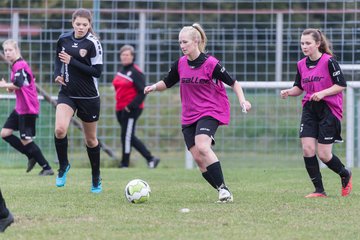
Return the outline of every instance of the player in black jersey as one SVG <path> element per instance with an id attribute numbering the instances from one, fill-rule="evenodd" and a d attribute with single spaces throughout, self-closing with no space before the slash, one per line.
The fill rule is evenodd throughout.
<path id="1" fill-rule="evenodd" d="M 92 29 L 92 15 L 89 10 L 80 8 L 73 13 L 72 20 L 73 31 L 61 35 L 57 43 L 54 75 L 55 81 L 61 84 L 61 88 L 59 92 L 56 110 L 55 133 L 55 145 L 60 166 L 58 175 L 56 179 L 56 186 L 63 187 L 66 182 L 66 175 L 70 168 L 67 151 L 68 149 L 68 143 L 67 132 L 71 119 L 75 113 L 81 119 L 82 123 L 86 146 L 92 169 L 92 181 L 91 192 L 98 193 L 102 191 L 102 187 L 100 173 L 100 146 L 97 137 L 97 122 L 99 118 L 100 110 L 100 100 L 98 88 L 98 80 L 101 75 L 103 62 L 102 57 L 102 48 L 98 39 Z"/>

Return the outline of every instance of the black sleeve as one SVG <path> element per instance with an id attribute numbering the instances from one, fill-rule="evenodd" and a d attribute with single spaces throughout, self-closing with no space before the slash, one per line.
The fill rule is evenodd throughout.
<path id="1" fill-rule="evenodd" d="M 61 76 L 63 74 L 63 70 L 62 68 L 64 64 L 61 62 L 59 57 L 58 56 L 59 52 L 60 54 L 61 48 L 60 40 L 58 40 L 57 44 L 55 60 L 54 74 L 54 78 L 58 77 L 56 76 Z"/>
<path id="2" fill-rule="evenodd" d="M 302 90 L 303 90 L 302 86 L 301 85 L 301 75 L 298 69 L 297 68 L 297 73 L 295 77 L 295 80 L 293 86 L 296 86 Z"/>
<path id="3" fill-rule="evenodd" d="M 213 70 L 212 78 L 218 80 L 220 80 L 226 84 L 232 87 L 236 80 L 233 79 L 226 70 L 219 62 L 215 67 L 214 72 Z"/>
<path id="4" fill-rule="evenodd" d="M 328 62 L 328 65 L 329 73 L 332 79 L 333 83 L 340 86 L 345 87 L 347 86 L 347 84 L 341 69 L 338 63 L 334 58 L 330 58 Z"/>
<path id="5" fill-rule="evenodd" d="M 167 88 L 169 88 L 176 84 L 180 80 L 178 72 L 178 63 L 179 59 L 172 64 L 172 65 L 168 73 L 168 74 L 163 80 Z"/>
<path id="6" fill-rule="evenodd" d="M 140 104 L 144 101 L 145 97 L 144 91 L 145 85 L 145 78 L 143 74 L 137 71 L 133 68 L 132 78 L 133 80 L 134 85 L 137 91 L 137 95 L 136 96 L 133 100 L 128 106 L 128 108 L 132 109 L 133 108 L 138 108 Z"/>
<path id="7" fill-rule="evenodd" d="M 15 74 L 14 76 L 14 80 L 13 84 L 18 87 L 20 88 L 25 85 L 29 85 L 30 77 L 28 73 L 23 69 L 19 69 Z"/>
<path id="8" fill-rule="evenodd" d="M 89 66 L 80 62 L 76 59 L 72 57 L 69 63 L 69 65 L 70 65 L 74 66 L 83 72 L 88 74 L 94 77 L 99 78 L 101 75 L 103 69 L 103 65 L 101 64 Z"/>

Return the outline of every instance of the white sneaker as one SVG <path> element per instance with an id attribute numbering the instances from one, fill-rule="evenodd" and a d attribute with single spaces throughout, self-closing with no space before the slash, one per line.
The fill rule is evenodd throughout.
<path id="1" fill-rule="evenodd" d="M 229 190 L 225 188 L 220 188 L 219 191 L 219 199 L 218 203 L 222 203 L 233 202 L 233 196 Z"/>
<path id="2" fill-rule="evenodd" d="M 148 168 L 152 169 L 156 168 L 160 161 L 160 158 L 156 157 L 153 157 L 149 163 L 148 161 Z"/>

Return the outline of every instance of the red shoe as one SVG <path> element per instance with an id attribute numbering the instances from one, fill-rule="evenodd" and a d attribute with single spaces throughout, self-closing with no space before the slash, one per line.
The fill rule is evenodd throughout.
<path id="1" fill-rule="evenodd" d="M 324 192 L 320 193 L 318 192 L 314 192 L 312 193 L 311 193 L 305 196 L 305 198 L 316 198 L 323 197 L 327 197 L 326 193 Z"/>
<path id="2" fill-rule="evenodd" d="M 343 196 L 347 196 L 351 193 L 352 189 L 352 174 L 350 170 L 349 171 L 349 176 L 347 177 L 341 178 L 342 184 L 342 188 L 341 195 Z"/>

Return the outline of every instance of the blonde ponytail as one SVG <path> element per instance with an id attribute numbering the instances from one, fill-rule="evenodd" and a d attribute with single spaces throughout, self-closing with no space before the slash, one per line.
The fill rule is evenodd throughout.
<path id="1" fill-rule="evenodd" d="M 200 24 L 196 23 L 195 23 L 191 26 L 187 26 L 183 27 L 180 33 L 183 32 L 187 31 L 189 32 L 192 39 L 197 41 L 198 43 L 198 47 L 200 51 L 200 52 L 205 53 L 206 51 L 207 37 L 204 30 L 203 29 Z"/>

